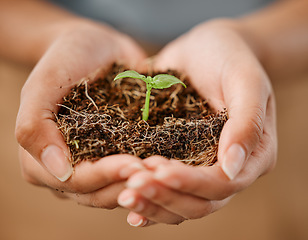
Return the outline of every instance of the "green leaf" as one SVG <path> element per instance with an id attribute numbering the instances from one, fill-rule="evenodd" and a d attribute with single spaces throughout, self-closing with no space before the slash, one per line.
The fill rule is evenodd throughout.
<path id="1" fill-rule="evenodd" d="M 172 85 L 180 83 L 181 84 L 186 88 L 186 85 L 179 79 L 171 75 L 165 74 L 158 74 L 160 75 L 156 75 L 153 79 L 153 88 L 158 89 L 162 89 L 171 87 Z"/>
<path id="2" fill-rule="evenodd" d="M 146 78 L 145 76 L 140 74 L 137 72 L 132 70 L 128 70 L 118 74 L 114 79 L 114 81 L 122 78 L 131 78 L 143 80 L 144 80 L 145 82 Z"/>

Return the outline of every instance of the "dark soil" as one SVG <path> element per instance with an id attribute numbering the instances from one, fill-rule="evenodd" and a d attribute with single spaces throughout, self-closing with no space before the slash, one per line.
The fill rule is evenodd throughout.
<path id="1" fill-rule="evenodd" d="M 192 165 L 211 165 L 216 163 L 219 138 L 224 124 L 227 120 L 226 110 L 216 113 L 211 112 L 207 102 L 201 98 L 185 79 L 175 72 L 166 72 L 180 78 L 188 87 L 184 88 L 179 84 L 163 90 L 152 90 L 150 106 L 150 113 L 148 122 L 141 120 L 142 113 L 140 109 L 143 108 L 145 98 L 146 86 L 143 81 L 134 79 L 125 79 L 114 82 L 113 80 L 116 74 L 125 70 L 122 66 L 114 65 L 105 78 L 100 78 L 91 84 L 85 80 L 80 84 L 72 89 L 70 93 L 64 98 L 56 118 L 57 123 L 70 150 L 72 164 L 74 165 L 84 160 L 96 160 L 108 155 L 123 153 L 133 154 L 143 159 L 153 155 L 160 155 L 171 159 L 177 159 Z"/>

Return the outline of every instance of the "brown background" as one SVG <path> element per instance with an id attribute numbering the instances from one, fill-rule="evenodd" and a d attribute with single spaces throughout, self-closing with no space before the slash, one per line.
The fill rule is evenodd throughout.
<path id="1" fill-rule="evenodd" d="M 243 192 L 239 194 L 223 209 L 211 215 L 200 220 L 189 221 L 177 226 L 158 225 L 153 227 L 140 229 L 130 227 L 126 222 L 126 211 L 120 209 L 111 211 L 84 207 L 78 205 L 72 201 L 56 199 L 48 190 L 30 185 L 22 179 L 17 154 L 17 145 L 14 135 L 15 120 L 18 108 L 19 92 L 30 70 L 25 67 L 19 66 L 0 60 L 0 135 L 0 151 L 1 155 L 0 180 L 0 240 L 15 240 L 94 239 L 161 239 L 181 239 L 216 239 L 282 240 L 308 239 L 308 159 L 307 155 L 308 143 L 307 107 L 308 103 L 308 77 L 301 77 L 274 84 L 277 99 L 278 109 L 279 157 L 276 169 L 268 175 L 260 179 Z"/>

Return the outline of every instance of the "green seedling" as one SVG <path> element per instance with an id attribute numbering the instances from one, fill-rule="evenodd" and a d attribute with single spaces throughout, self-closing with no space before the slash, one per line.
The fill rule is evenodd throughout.
<path id="1" fill-rule="evenodd" d="M 143 113 L 142 118 L 143 120 L 147 121 L 149 116 L 149 109 L 151 92 L 152 88 L 157 89 L 163 89 L 171 87 L 172 85 L 180 83 L 181 84 L 186 88 L 186 85 L 179 79 L 174 76 L 166 74 L 159 74 L 153 77 L 149 76 L 145 77 L 147 76 L 142 75 L 137 72 L 132 70 L 128 70 L 118 74 L 114 79 L 114 81 L 119 79 L 126 78 L 130 78 L 143 80 L 146 84 L 146 96 L 144 108 L 142 109 Z"/>

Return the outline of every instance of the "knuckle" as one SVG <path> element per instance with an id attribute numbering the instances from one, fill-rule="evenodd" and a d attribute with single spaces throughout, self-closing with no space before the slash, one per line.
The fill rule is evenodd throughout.
<path id="1" fill-rule="evenodd" d="M 250 119 L 249 123 L 249 127 L 251 131 L 248 131 L 255 135 L 253 137 L 259 142 L 261 139 L 263 134 L 263 130 L 264 118 L 265 114 L 263 110 L 259 107 L 255 107 L 257 108 L 252 109 L 252 116 Z"/>
<path id="2" fill-rule="evenodd" d="M 18 120 L 16 125 L 15 132 L 15 136 L 18 142 L 21 146 L 25 147 L 28 145 L 26 144 L 32 141 L 28 139 L 32 139 L 34 136 L 34 134 L 37 124 L 31 119 L 24 118 L 23 121 Z"/>

